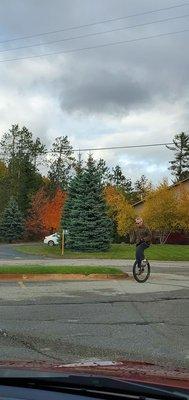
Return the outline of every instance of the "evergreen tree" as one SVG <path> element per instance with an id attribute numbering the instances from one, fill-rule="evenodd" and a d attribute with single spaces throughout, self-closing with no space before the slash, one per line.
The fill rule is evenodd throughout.
<path id="1" fill-rule="evenodd" d="M 67 136 L 62 137 L 57 137 L 54 142 L 52 146 L 51 155 L 50 167 L 49 169 L 48 176 L 54 188 L 60 188 L 65 191 L 68 187 L 69 181 L 72 174 L 72 169 L 75 164 L 75 159 L 73 156 L 73 152 L 72 147 L 70 144 Z"/>
<path id="2" fill-rule="evenodd" d="M 110 174 L 110 180 L 111 184 L 115 185 L 117 189 L 120 189 L 123 194 L 124 192 L 124 194 L 128 201 L 132 201 L 133 191 L 133 189 L 131 179 L 126 178 L 122 171 L 120 166 L 118 164 L 116 167 L 112 169 L 112 174 Z"/>
<path id="3" fill-rule="evenodd" d="M 99 160 L 96 164 L 96 168 L 99 174 L 100 178 L 102 184 L 105 185 L 109 183 L 110 183 L 110 172 L 108 166 L 106 165 L 106 161 L 103 159 L 99 159 Z"/>
<path id="4" fill-rule="evenodd" d="M 110 245 L 112 225 L 110 220 L 107 215 L 107 210 L 105 201 L 102 194 L 102 185 L 95 161 L 93 160 L 92 156 L 89 156 L 87 165 L 84 171 L 79 171 L 72 180 L 69 187 L 67 204 L 66 202 L 62 223 L 63 228 L 68 229 L 67 240 L 67 247 L 68 247 L 74 250 L 87 251 L 103 251 L 108 249 Z"/>
<path id="5" fill-rule="evenodd" d="M 189 135 L 183 132 L 174 136 L 176 137 L 173 139 L 174 147 L 170 146 L 167 146 L 167 148 L 175 152 L 175 159 L 171 161 L 168 162 L 172 165 L 170 165 L 169 169 L 174 177 L 176 182 L 184 179 L 188 177 L 189 177 Z"/>
<path id="6" fill-rule="evenodd" d="M 25 215 L 30 205 L 30 199 L 34 192 L 37 191 L 42 183 L 42 178 L 37 169 L 37 160 L 46 154 L 46 149 L 38 137 L 34 142 L 32 133 L 24 126 L 20 129 L 18 125 L 12 125 L 12 128 L 4 134 L 0 143 L 0 148 L 3 158 L 6 163 L 7 171 L 6 177 L 3 179 L 2 183 L 4 186 L 3 202 L 4 204 L 4 199 L 9 200 L 12 195 L 18 202 L 19 208 Z M 0 182 L 0 190 L 1 188 L 1 180 Z"/>
<path id="7" fill-rule="evenodd" d="M 142 175 L 141 178 L 136 181 L 134 186 L 135 188 L 135 200 L 138 201 L 142 200 L 149 191 L 151 190 L 152 186 L 151 182 L 147 179 L 145 175 Z"/>
<path id="8" fill-rule="evenodd" d="M 18 124 L 12 125 L 11 129 L 3 135 L 0 144 L 1 152 L 5 161 L 8 164 L 12 163 L 13 170 L 14 168 L 14 159 L 20 159 L 27 155 L 30 162 L 35 166 L 35 170 L 37 170 L 37 161 L 38 157 L 43 157 L 46 153 L 46 146 L 42 144 L 39 138 L 35 140 L 33 139 L 33 135 L 25 126 L 20 129 Z"/>
<path id="9" fill-rule="evenodd" d="M 40 164 L 46 164 L 46 162 L 45 157 L 47 153 L 46 146 L 41 142 L 40 138 L 37 137 L 35 141 L 32 143 L 31 152 L 33 164 L 35 168 L 36 172 L 37 171 L 38 163 L 38 159 L 40 156 Z"/>
<path id="10" fill-rule="evenodd" d="M 110 183 L 110 172 L 105 160 L 101 158 L 97 161 L 94 161 L 94 165 L 96 165 L 96 169 L 99 175 L 100 180 L 102 185 L 106 185 Z M 74 170 L 76 171 L 84 169 L 83 162 L 81 155 L 81 153 L 79 153 L 78 160 L 74 162 Z"/>
<path id="11" fill-rule="evenodd" d="M 10 190 L 10 183 L 8 177 L 8 169 L 6 165 L 3 161 L 0 160 L 0 216 L 7 204 L 10 196 L 9 194 Z"/>
<path id="12" fill-rule="evenodd" d="M 11 128 L 8 132 L 4 133 L 0 143 L 1 151 L 3 157 L 7 164 L 9 163 L 11 159 L 15 156 L 17 152 L 19 139 L 20 135 L 20 130 L 18 124 L 14 125 L 13 124 Z"/>
<path id="13" fill-rule="evenodd" d="M 0 180 L 5 178 L 7 176 L 8 172 L 7 166 L 6 165 L 4 161 L 0 160 Z"/>
<path id="14" fill-rule="evenodd" d="M 22 215 L 18 207 L 18 205 L 14 198 L 11 198 L 8 205 L 4 211 L 2 215 L 2 216 L 0 224 L 0 235 L 2 239 L 11 243 L 13 241 L 21 238 L 23 234 L 24 230 L 23 219 Z"/>
<path id="15" fill-rule="evenodd" d="M 19 208 L 25 215 L 31 203 L 31 198 L 34 193 L 39 189 L 43 182 L 42 176 L 37 172 L 35 170 L 35 166 L 31 163 L 27 154 L 21 157 L 15 156 L 10 162 L 8 167 L 9 173 L 8 179 L 9 183 L 9 199 L 12 195 L 18 203 Z"/>
<path id="16" fill-rule="evenodd" d="M 19 209 L 21 210 L 25 217 L 25 214 L 26 216 L 28 210 L 31 205 L 31 201 L 32 197 L 37 190 L 41 187 L 42 183 L 42 176 L 38 173 L 35 171 L 35 167 L 29 160 L 27 154 L 26 156 L 21 159 L 23 160 L 20 160 L 20 173 L 17 180 L 17 193 L 16 197 L 18 204 Z"/>
<path id="17" fill-rule="evenodd" d="M 116 186 L 118 188 L 124 188 L 125 182 L 126 182 L 126 178 L 123 173 L 120 166 L 118 165 L 116 165 L 116 167 L 112 169 L 112 173 L 110 177 L 111 179 L 112 184 Z"/>
<path id="18" fill-rule="evenodd" d="M 84 170 L 80 169 L 80 164 L 78 168 L 76 171 L 76 175 L 71 179 L 68 190 L 67 197 L 64 208 L 63 213 L 61 220 L 61 229 L 69 230 L 70 231 L 71 220 L 73 211 L 75 208 L 77 201 L 78 203 L 78 198 L 81 193 L 82 177 L 83 171 Z M 69 238 L 67 234 L 67 243 L 69 242 Z M 72 234 L 68 235 L 71 236 L 71 235 Z"/>
<path id="19" fill-rule="evenodd" d="M 83 162 L 82 157 L 80 152 L 79 151 L 78 157 L 77 161 L 76 159 L 74 165 L 74 169 L 76 173 L 77 174 L 81 173 L 83 170 Z"/>
<path id="20" fill-rule="evenodd" d="M 127 200 L 128 200 L 131 204 L 133 200 L 133 196 L 134 190 L 132 184 L 132 182 L 130 178 L 126 179 L 126 181 L 124 187 L 124 193 Z"/>

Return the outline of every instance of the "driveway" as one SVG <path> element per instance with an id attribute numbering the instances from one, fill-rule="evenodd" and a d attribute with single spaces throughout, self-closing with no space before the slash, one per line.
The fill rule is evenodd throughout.
<path id="1" fill-rule="evenodd" d="M 27 255 L 17 251 L 14 247 L 16 245 L 8 244 L 0 244 L 0 260 L 23 260 L 27 260 L 28 258 L 32 260 L 33 258 L 33 260 L 41 258 L 42 259 L 43 257 L 33 255 L 29 255 L 29 257 Z M 1 265 L 3 263 L 0 261 Z"/>

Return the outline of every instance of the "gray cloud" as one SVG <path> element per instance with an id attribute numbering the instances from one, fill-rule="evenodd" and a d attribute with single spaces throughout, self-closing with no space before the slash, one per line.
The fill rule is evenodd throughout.
<path id="1" fill-rule="evenodd" d="M 38 135 L 42 136 L 49 146 L 55 137 L 65 133 L 69 135 L 75 148 L 144 143 L 170 140 L 175 133 L 188 128 L 189 81 L 188 76 L 189 67 L 188 32 L 178 35 L 85 51 L 12 63 L 0 64 L 0 134 L 9 128 L 12 123 L 25 124 Z M 144 0 L 98 0 L 94 2 L 86 0 L 14 0 L 14 2 L 0 2 L 0 31 L 1 39 L 68 27 L 150 10 L 173 5 L 171 0 Z M 0 59 L 16 56 L 28 56 L 46 52 L 68 50 L 122 40 L 130 40 L 134 38 L 184 29 L 188 29 L 188 17 L 182 19 L 119 32 L 46 46 L 0 54 Z M 140 160 L 141 172 L 156 177 L 165 175 L 167 162 L 166 155 L 161 149 L 150 151 L 142 150 L 133 152 L 131 157 L 127 152 L 117 151 L 97 153 L 98 157 L 104 156 L 110 164 L 120 163 L 129 174 L 138 175 L 136 160 Z M 16 43 L 0 45 L 0 49 L 20 44 L 43 43 L 49 40 L 64 38 L 74 35 L 105 30 L 189 13 L 189 7 L 181 8 L 110 23 L 23 41 Z M 162 171 L 158 166 L 162 161 Z M 157 174 L 153 173 L 157 167 Z M 145 157 L 145 163 L 141 162 Z"/>
<path id="2" fill-rule="evenodd" d="M 189 87 L 187 77 L 187 70 L 181 66 L 178 74 L 179 68 L 170 68 L 170 64 L 162 67 L 152 64 L 150 69 L 149 62 L 146 67 L 137 68 L 133 59 L 133 64 L 123 60 L 120 66 L 114 65 L 114 61 L 110 64 L 101 64 L 90 62 L 86 64 L 81 62 L 77 62 L 77 71 L 74 64 L 70 64 L 69 69 L 65 74 L 60 81 L 60 86 L 62 87 L 61 100 L 62 110 L 70 112 L 79 112 L 93 114 L 100 113 L 111 114 L 124 114 L 134 110 L 143 109 L 147 107 L 153 107 L 157 104 L 165 101 L 173 103 L 179 98 L 184 97 L 189 94 Z"/>
<path id="3" fill-rule="evenodd" d="M 135 80 L 134 76 L 129 76 L 126 71 L 122 70 L 113 71 L 106 69 L 99 71 L 93 70 L 89 72 L 85 71 L 78 73 L 79 79 L 76 75 L 67 77 L 63 84 L 62 99 L 62 106 L 63 110 L 72 111 L 81 111 L 84 113 L 100 113 L 119 114 L 132 109 L 133 106 L 138 107 L 142 105 L 144 107 L 146 102 L 149 102 L 151 96 L 146 84 Z"/>

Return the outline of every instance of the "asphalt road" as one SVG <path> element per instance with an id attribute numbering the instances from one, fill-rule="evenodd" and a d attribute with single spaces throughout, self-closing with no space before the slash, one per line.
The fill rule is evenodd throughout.
<path id="1" fill-rule="evenodd" d="M 70 363 L 89 360 L 116 360 L 124 359 L 144 361 L 179 367 L 189 367 L 189 347 L 188 343 L 189 329 L 189 320 L 188 305 L 189 298 L 187 274 L 182 275 L 180 271 L 177 275 L 171 274 L 154 274 L 146 284 L 139 284 L 131 280 L 117 281 L 81 282 L 15 283 L 0 283 L 0 360 L 39 360 L 62 363 Z"/>

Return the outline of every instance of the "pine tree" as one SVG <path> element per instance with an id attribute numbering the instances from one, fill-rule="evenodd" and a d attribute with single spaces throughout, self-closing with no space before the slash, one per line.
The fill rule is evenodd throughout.
<path id="1" fill-rule="evenodd" d="M 112 184 L 116 186 L 118 188 L 123 188 L 125 187 L 126 179 L 126 178 L 123 173 L 120 166 L 118 165 L 116 165 L 116 167 L 112 169 L 111 180 Z"/>
<path id="2" fill-rule="evenodd" d="M 133 193 L 133 189 L 131 179 L 125 177 L 125 176 L 122 171 L 120 166 L 118 164 L 116 167 L 112 169 L 112 174 L 109 175 L 110 181 L 110 182 L 113 186 L 115 185 L 117 189 L 119 189 L 125 196 L 128 201 L 132 201 Z"/>
<path id="3" fill-rule="evenodd" d="M 80 163 L 81 162 L 77 163 L 76 174 L 71 180 L 69 186 L 67 196 L 67 200 L 65 204 L 61 220 L 61 229 L 68 230 L 69 228 L 69 232 L 71 232 L 70 229 L 73 210 L 75 209 L 76 203 L 78 201 L 78 197 L 81 193 L 82 178 L 83 170 L 81 167 Z M 71 234 L 67 235 L 67 244 L 69 248 L 69 241 L 70 241 L 69 237 L 72 236 Z"/>
<path id="4" fill-rule="evenodd" d="M 38 157 L 43 157 L 46 153 L 46 145 L 42 144 L 40 139 L 38 138 L 34 141 L 32 132 L 30 132 L 24 125 L 21 129 L 18 124 L 14 124 L 8 132 L 4 133 L 0 142 L 0 149 L 4 159 L 8 165 L 11 163 L 14 170 L 14 161 L 15 157 L 20 160 L 27 155 L 29 160 L 35 167 L 35 171 L 37 171 L 37 161 Z"/>
<path id="5" fill-rule="evenodd" d="M 176 182 L 184 179 L 188 177 L 189 177 L 189 135 L 183 132 L 174 136 L 176 137 L 173 139 L 174 147 L 167 146 L 167 148 L 175 152 L 175 159 L 171 161 L 168 162 L 172 165 L 170 165 L 169 169 L 174 177 Z"/>
<path id="6" fill-rule="evenodd" d="M 11 198 L 7 207 L 3 212 L 0 224 L 0 235 L 2 239 L 11 243 L 13 241 L 21 238 L 23 234 L 24 230 L 23 219 L 22 215 L 19 209 L 18 210 L 18 205 L 14 198 Z"/>
<path id="7" fill-rule="evenodd" d="M 3 161 L 0 160 L 0 216 L 7 204 L 8 200 L 10 197 L 9 192 L 10 194 L 10 183 L 8 175 L 8 169 L 6 165 Z"/>
<path id="8" fill-rule="evenodd" d="M 145 175 L 142 175 L 141 178 L 136 181 L 134 187 L 135 185 L 135 200 L 138 201 L 142 200 L 149 191 L 151 190 L 152 186 L 151 182 L 147 179 Z"/>
<path id="9" fill-rule="evenodd" d="M 112 224 L 107 215 L 107 210 L 105 200 L 102 193 L 102 187 L 99 173 L 96 165 L 91 155 L 89 156 L 86 168 L 84 171 L 79 171 L 75 177 L 71 181 L 68 193 L 68 199 L 65 208 L 62 222 L 63 228 L 68 229 L 67 240 L 67 247 L 68 247 L 74 250 L 87 251 L 104 251 L 108 249 L 110 245 Z"/>
<path id="10" fill-rule="evenodd" d="M 52 146 L 51 155 L 50 167 L 49 169 L 48 176 L 51 182 L 54 189 L 59 188 L 63 190 L 67 189 L 72 172 L 72 168 L 75 163 L 75 159 L 73 156 L 73 151 L 67 136 L 63 137 L 57 137 L 54 142 Z"/>
<path id="11" fill-rule="evenodd" d="M 109 184 L 110 182 L 110 174 L 109 167 L 107 165 L 105 160 L 101 158 L 100 158 L 98 162 L 96 163 L 96 167 L 98 172 L 100 176 L 101 183 L 104 185 Z"/>
<path id="12" fill-rule="evenodd" d="M 17 195 L 19 209 L 26 215 L 30 206 L 31 206 L 31 201 L 32 197 L 37 190 L 41 187 L 42 183 L 42 177 L 39 173 L 35 172 L 35 168 L 27 158 L 27 157 L 24 158 L 22 162 L 22 171 L 20 175 L 19 184 L 18 197 Z"/>
<path id="13" fill-rule="evenodd" d="M 26 215 L 29 207 L 31 197 L 39 188 L 42 183 L 42 177 L 39 173 L 37 167 L 39 157 L 44 157 L 46 153 L 46 147 L 41 142 L 38 137 L 34 142 L 32 133 L 25 127 L 19 128 L 19 125 L 12 125 L 12 128 L 4 134 L 0 142 L 0 148 L 7 170 L 7 174 L 4 179 L 5 195 L 3 198 L 10 199 L 10 197 L 14 197 L 18 202 L 19 209 Z"/>

